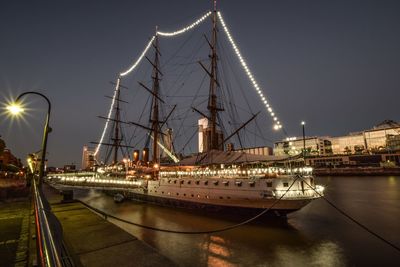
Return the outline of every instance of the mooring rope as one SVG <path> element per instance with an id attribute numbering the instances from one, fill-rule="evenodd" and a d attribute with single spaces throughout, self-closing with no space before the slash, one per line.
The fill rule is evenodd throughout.
<path id="1" fill-rule="evenodd" d="M 133 222 L 110 214 L 104 211 L 94 207 L 80 200 L 77 200 L 87 207 L 104 216 L 105 219 L 112 218 L 118 221 L 128 224 L 151 230 L 169 233 L 182 234 L 209 234 L 226 231 L 234 229 L 249 223 L 255 220 L 269 211 L 282 199 L 300 177 L 301 176 L 296 176 L 295 180 L 291 184 L 285 192 L 279 198 L 274 201 L 271 206 L 265 209 L 258 214 L 246 220 L 239 223 L 222 228 L 212 230 L 200 231 L 182 231 L 167 229 L 160 228 L 146 225 Z"/>
<path id="2" fill-rule="evenodd" d="M 323 199 L 331 206 L 344 216 L 372 235 L 379 239 L 399 252 L 400 252 L 400 247 L 389 241 L 377 233 L 370 229 L 366 226 L 354 218 L 338 207 L 324 196 L 317 191 L 313 188 L 305 181 L 304 181 L 306 185 L 307 185 L 310 187 Z"/>

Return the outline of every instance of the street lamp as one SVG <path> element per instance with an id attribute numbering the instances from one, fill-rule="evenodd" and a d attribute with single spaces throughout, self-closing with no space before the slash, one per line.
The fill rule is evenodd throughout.
<path id="1" fill-rule="evenodd" d="M 49 122 L 51 109 L 51 104 L 48 98 L 44 95 L 38 92 L 32 91 L 28 91 L 30 92 L 25 92 L 19 95 L 13 103 L 7 107 L 8 112 L 12 115 L 14 116 L 19 115 L 24 112 L 24 109 L 21 103 L 21 98 L 25 96 L 25 95 L 32 94 L 37 95 L 42 97 L 46 100 L 48 104 L 48 108 L 46 120 L 44 128 L 44 130 L 42 142 L 42 152 L 39 171 L 39 178 L 38 182 L 40 187 L 41 185 L 44 174 L 45 161 L 47 144 L 48 134 L 51 130 L 49 126 Z"/>
<path id="2" fill-rule="evenodd" d="M 304 159 L 306 154 L 305 145 L 305 121 L 302 121 L 301 123 L 302 127 L 303 141 L 303 157 Z"/>

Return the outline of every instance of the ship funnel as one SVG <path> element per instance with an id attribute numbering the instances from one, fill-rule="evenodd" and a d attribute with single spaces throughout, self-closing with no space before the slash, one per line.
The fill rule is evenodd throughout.
<path id="1" fill-rule="evenodd" d="M 148 149 L 147 147 L 143 149 L 142 154 L 142 161 L 145 163 L 149 162 L 149 147 Z"/>
<path id="2" fill-rule="evenodd" d="M 139 150 L 134 150 L 133 154 L 133 158 L 132 156 L 134 162 L 137 163 L 139 160 L 139 152 L 140 154 Z"/>

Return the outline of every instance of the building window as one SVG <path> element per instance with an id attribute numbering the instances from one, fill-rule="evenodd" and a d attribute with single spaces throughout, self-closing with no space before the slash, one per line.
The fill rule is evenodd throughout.
<path id="1" fill-rule="evenodd" d="M 286 182 L 284 182 L 283 185 L 284 187 L 288 187 L 290 185 Z"/>
<path id="2" fill-rule="evenodd" d="M 196 183 L 195 181 L 196 185 L 199 185 L 200 181 L 196 181 Z"/>
<path id="3" fill-rule="evenodd" d="M 191 180 L 190 180 L 186 182 L 188 183 L 186 184 L 191 184 Z"/>
<path id="4" fill-rule="evenodd" d="M 272 182 L 267 182 L 267 187 L 272 187 Z"/>
<path id="5" fill-rule="evenodd" d="M 208 185 L 208 181 L 206 181 L 205 180 L 204 185 Z"/>

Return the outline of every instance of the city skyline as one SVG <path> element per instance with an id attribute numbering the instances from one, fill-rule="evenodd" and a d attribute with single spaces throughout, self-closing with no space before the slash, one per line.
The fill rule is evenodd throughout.
<path id="1" fill-rule="evenodd" d="M 290 1 L 253 3 L 245 5 L 238 1 L 219 1 L 219 6 L 243 54 L 289 135 L 300 135 L 302 119 L 307 122 L 307 135 L 329 135 L 336 136 L 371 128 L 385 119 L 400 120 L 395 101 L 400 97 L 397 72 L 400 66 L 399 37 L 397 31 L 400 25 L 400 20 L 396 14 L 400 11 L 400 6 L 397 2 L 361 1 L 348 2 L 309 1 L 301 3 Z M 0 62 L 0 83 L 2 100 L 14 98 L 20 93 L 30 90 L 38 90 L 48 96 L 53 102 L 52 131 L 49 138 L 49 163 L 56 166 L 73 162 L 79 164 L 83 145 L 98 140 L 104 121 L 97 119 L 97 115 L 105 115 L 110 102 L 102 96 L 112 94 L 113 86 L 108 82 L 115 79 L 117 73 L 129 66 L 139 54 L 153 32 L 156 24 L 165 29 L 177 29 L 203 14 L 212 6 L 206 1 L 172 1 L 167 4 L 161 1 L 150 1 L 139 5 L 122 1 L 118 6 L 110 2 L 82 3 L 12 3 L 2 4 L 0 32 L 7 37 L 0 45 L 0 56 L 5 59 Z M 14 154 L 23 159 L 27 154 L 39 150 L 42 120 L 45 108 L 40 99 L 29 98 L 30 115 L 26 123 L 12 122 L 2 116 L 0 134 Z M 283 137 L 271 132 L 270 139 L 277 141 Z M 27 133 L 32 136 L 29 143 L 23 136 Z M 153 5 L 160 6 L 155 11 Z"/>

